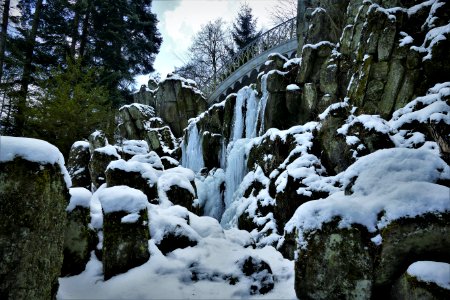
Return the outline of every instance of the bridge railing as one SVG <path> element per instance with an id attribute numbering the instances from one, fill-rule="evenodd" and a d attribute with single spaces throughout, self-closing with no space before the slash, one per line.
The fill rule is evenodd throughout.
<path id="1" fill-rule="evenodd" d="M 274 47 L 292 39 L 296 38 L 296 19 L 295 17 L 282 23 L 260 35 L 252 41 L 228 60 L 224 64 L 217 72 L 217 73 L 209 78 L 204 84 L 200 86 L 200 89 L 209 97 L 216 88 L 227 78 L 240 67 L 255 57 Z"/>

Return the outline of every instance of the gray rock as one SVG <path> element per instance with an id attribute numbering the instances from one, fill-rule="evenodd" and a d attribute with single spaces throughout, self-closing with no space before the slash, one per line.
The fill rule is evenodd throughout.
<path id="1" fill-rule="evenodd" d="M 0 162 L 0 229 L 0 294 L 3 299 L 51 299 L 55 297 L 58 289 L 58 280 L 63 260 L 64 233 L 67 219 L 65 210 L 69 199 L 68 189 L 61 173 L 60 166 L 48 164 L 43 165 L 17 157 L 12 161 Z"/>
<path id="2" fill-rule="evenodd" d="M 72 181 L 72 187 L 83 187 L 90 190 L 91 184 L 91 180 L 88 166 L 89 164 L 91 154 L 90 153 L 90 143 L 81 141 L 73 144 L 70 151 L 67 166 L 68 171 Z"/>
<path id="3" fill-rule="evenodd" d="M 61 271 L 61 276 L 71 276 L 79 274 L 84 271 L 86 265 L 90 258 L 90 252 L 95 249 L 95 239 L 96 237 L 94 231 L 89 228 L 90 218 L 90 211 L 89 207 L 77 206 L 67 214 L 67 224 L 65 232 L 64 247 L 64 259 Z"/>
<path id="4" fill-rule="evenodd" d="M 92 155 L 89 164 L 89 170 L 91 179 L 93 185 L 96 189 L 106 182 L 106 177 L 105 172 L 109 163 L 112 161 L 120 159 L 120 157 L 117 153 L 116 149 L 112 146 L 109 145 L 104 147 L 96 149 L 95 150 Z"/>
<path id="5" fill-rule="evenodd" d="M 92 155 L 94 151 L 94 150 L 98 148 L 104 147 L 104 146 L 108 145 L 108 141 L 106 135 L 103 131 L 99 130 L 94 131 L 89 137 L 89 148 Z"/>
<path id="6" fill-rule="evenodd" d="M 191 83 L 180 77 L 172 76 L 161 82 L 156 93 L 157 105 L 156 110 L 161 117 L 170 127 L 176 137 L 180 137 L 183 133 L 183 129 L 187 127 L 189 119 L 195 117 L 202 112 L 206 110 L 207 106 L 206 100 L 201 92 Z"/>
<path id="7" fill-rule="evenodd" d="M 308 246 L 307 250 L 303 249 L 299 249 L 299 254 L 295 266 L 295 289 L 298 297 L 304 299 L 371 299 L 373 261 L 366 241 L 368 232 L 365 229 L 354 226 L 349 229 L 338 229 L 336 224 L 329 223 L 323 225 L 320 231 L 312 232 L 307 238 Z"/>

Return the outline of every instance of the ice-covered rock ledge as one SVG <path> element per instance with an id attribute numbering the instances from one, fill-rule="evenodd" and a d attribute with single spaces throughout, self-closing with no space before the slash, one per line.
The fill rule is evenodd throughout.
<path id="1" fill-rule="evenodd" d="M 355 296 L 369 299 L 371 295 L 379 295 L 389 293 L 389 288 L 399 275 L 416 259 L 428 257 L 444 258 L 450 246 L 450 188 L 439 184 L 450 179 L 450 167 L 433 151 L 422 149 L 405 149 L 395 148 L 381 150 L 361 158 L 345 171 L 337 175 L 344 186 L 344 191 L 335 193 L 327 198 L 308 202 L 299 207 L 293 217 L 286 226 L 286 230 L 297 233 L 298 252 L 296 258 L 296 290 L 298 296 L 335 298 L 339 293 L 351 297 Z"/>

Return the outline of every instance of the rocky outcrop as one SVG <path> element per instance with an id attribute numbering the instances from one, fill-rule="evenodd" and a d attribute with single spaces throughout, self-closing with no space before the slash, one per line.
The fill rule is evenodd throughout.
<path id="1" fill-rule="evenodd" d="M 419 261 L 409 266 L 407 270 L 396 282 L 392 288 L 391 295 L 391 299 L 447 299 L 450 295 L 450 291 L 448 281 L 448 277 L 450 270 L 450 265 L 447 263 L 443 263 L 431 261 Z"/>
<path id="2" fill-rule="evenodd" d="M 109 145 L 104 147 L 95 149 L 91 157 L 89 164 L 89 170 L 93 186 L 97 189 L 104 183 L 106 182 L 106 177 L 105 172 L 110 162 L 116 160 L 121 159 L 115 147 Z"/>
<path id="3" fill-rule="evenodd" d="M 158 89 L 155 95 L 157 104 L 156 109 L 157 112 L 161 117 L 170 127 L 176 137 L 181 137 L 183 133 L 183 129 L 187 127 L 189 119 L 197 116 L 207 108 L 207 103 L 205 98 L 196 85 L 194 81 L 185 79 L 178 76 L 169 74 L 166 79 L 160 82 Z"/>
<path id="4" fill-rule="evenodd" d="M 0 230 L 0 298 L 5 299 L 51 299 L 55 297 L 58 287 L 58 280 L 63 260 L 63 253 L 64 235 L 66 224 L 66 214 L 65 210 L 69 200 L 68 187 L 70 183 L 70 178 L 64 166 L 64 160 L 57 148 L 41 140 L 1 136 L 0 141 L 1 146 L 0 157 Z"/>
<path id="5" fill-rule="evenodd" d="M 71 188 L 70 193 L 71 197 L 70 202 L 66 210 L 67 212 L 67 225 L 65 230 L 64 247 L 64 259 L 61 271 L 61 276 L 69 276 L 76 275 L 84 271 L 86 265 L 90 258 L 90 253 L 95 247 L 95 235 L 93 230 L 89 226 L 91 218 L 90 217 L 90 201 L 92 194 L 84 188 L 77 187 L 79 188 Z"/>
<path id="6" fill-rule="evenodd" d="M 71 177 L 73 187 L 83 187 L 89 190 L 91 185 L 91 180 L 89 171 L 89 167 L 88 167 L 91 155 L 90 152 L 90 143 L 82 141 L 78 141 L 73 144 L 70 151 L 67 166 L 68 171 Z"/>
<path id="7" fill-rule="evenodd" d="M 140 191 L 124 186 L 117 186 L 102 190 L 98 196 L 102 205 L 103 215 L 103 247 L 102 254 L 104 278 L 106 280 L 117 274 L 123 273 L 134 267 L 138 266 L 146 262 L 150 256 L 148 249 L 149 231 L 148 227 L 147 200 L 146 196 Z"/>
<path id="8" fill-rule="evenodd" d="M 129 140 L 144 140 L 148 144 L 149 150 L 155 151 L 159 156 L 169 155 L 177 157 L 176 148 L 178 147 L 178 143 L 171 130 L 161 118 L 155 116 L 155 111 L 153 107 L 136 103 L 120 107 L 119 114 L 122 120 L 118 127 L 122 138 Z"/>
<path id="9" fill-rule="evenodd" d="M 88 139 L 89 143 L 89 150 L 92 155 L 95 149 L 107 146 L 109 144 L 105 133 L 104 132 L 100 130 L 96 130 L 90 135 Z"/>
<path id="10" fill-rule="evenodd" d="M 136 161 L 130 161 L 118 160 L 110 163 L 106 170 L 106 182 L 108 187 L 125 185 L 141 191 L 146 195 L 149 201 L 158 203 L 157 183 L 159 175 L 155 169 L 147 164 Z"/>

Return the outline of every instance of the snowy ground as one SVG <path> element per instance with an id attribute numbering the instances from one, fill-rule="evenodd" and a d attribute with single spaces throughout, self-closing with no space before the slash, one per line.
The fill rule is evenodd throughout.
<path id="1" fill-rule="evenodd" d="M 260 249 L 253 249 L 251 245 L 251 238 L 249 233 L 235 228 L 224 231 L 215 219 L 208 217 L 198 217 L 188 212 L 184 208 L 177 206 L 166 208 L 148 204 L 151 231 L 154 238 L 149 241 L 150 258 L 148 262 L 123 274 L 115 276 L 107 281 L 103 280 L 102 264 L 93 253 L 85 271 L 79 275 L 71 277 L 60 278 L 60 287 L 57 295 L 57 299 L 185 299 L 189 298 L 208 299 L 254 298 L 271 299 L 296 299 L 294 288 L 294 262 L 283 258 L 281 254 L 272 247 L 267 247 Z M 250 295 L 250 285 L 258 284 L 253 277 L 245 276 L 239 266 L 239 262 L 249 256 L 262 260 L 268 263 L 274 275 L 274 290 L 264 295 Z M 198 242 L 196 246 L 176 250 L 164 256 L 155 244 L 161 236 L 164 230 L 170 230 L 170 226 L 176 224 L 182 224 Z M 189 213 L 190 223 L 183 223 L 183 218 L 178 216 Z M 230 284 L 230 278 L 238 279 L 234 285 Z"/>

